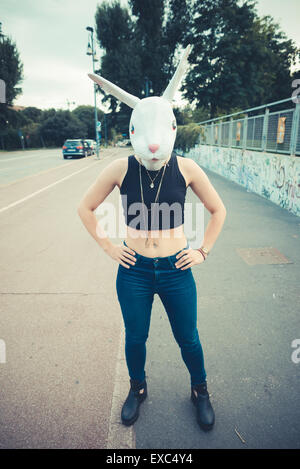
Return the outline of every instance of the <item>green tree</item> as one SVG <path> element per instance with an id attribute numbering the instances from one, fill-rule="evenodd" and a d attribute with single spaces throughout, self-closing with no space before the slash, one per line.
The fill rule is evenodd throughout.
<path id="1" fill-rule="evenodd" d="M 193 20 L 190 29 L 190 34 L 185 40 L 194 45 L 192 52 L 189 59 L 193 66 L 187 75 L 184 96 L 191 101 L 208 107 L 211 118 L 223 112 L 228 112 L 234 107 L 244 108 L 261 104 L 270 101 L 278 100 L 291 95 L 291 89 L 287 84 L 290 80 L 290 67 L 296 56 L 297 49 L 292 41 L 287 38 L 270 16 L 258 18 L 255 8 L 256 2 L 245 0 L 242 4 L 237 0 L 196 0 L 192 9 Z"/>
<path id="2" fill-rule="evenodd" d="M 0 103 L 0 133 L 1 147 L 5 149 L 5 137 L 9 132 L 9 141 L 12 143 L 14 132 L 10 130 L 14 123 L 17 125 L 22 123 L 19 118 L 18 113 L 10 108 L 15 98 L 23 91 L 19 85 L 23 78 L 23 65 L 21 62 L 18 50 L 15 43 L 8 37 L 0 33 L 0 79 L 4 81 L 5 85 L 5 95 L 6 103 Z"/>
<path id="3" fill-rule="evenodd" d="M 95 139 L 95 109 L 93 106 L 87 105 L 81 105 L 72 111 L 72 115 L 78 118 L 78 120 L 84 124 L 86 126 L 87 130 L 87 138 L 91 139 Z M 99 109 L 97 109 L 98 119 L 101 123 L 103 121 L 104 113 Z"/>
<path id="4" fill-rule="evenodd" d="M 188 9 L 186 1 L 172 0 L 129 0 L 129 9 L 120 6 L 119 2 L 103 2 L 98 7 L 96 13 L 96 31 L 99 44 L 105 52 L 102 59 L 101 68 L 96 72 L 131 93 L 142 98 L 145 90 L 146 78 L 150 80 L 154 95 L 160 95 L 164 90 L 175 69 L 177 63 L 176 50 L 185 36 L 184 32 L 188 30 L 187 24 L 188 18 Z M 114 97 L 107 95 L 99 88 L 100 92 L 104 95 L 103 102 L 108 102 L 111 109 L 110 124 L 117 128 L 120 132 L 124 133 L 124 123 L 129 121 L 130 109 L 121 102 L 118 108 L 118 102 Z"/>
<path id="5" fill-rule="evenodd" d="M 40 121 L 43 111 L 41 109 L 34 107 L 29 107 L 31 106 L 27 107 L 21 111 L 20 112 L 21 115 L 30 123 L 30 122 L 37 123 Z"/>
<path id="6" fill-rule="evenodd" d="M 95 18 L 96 24 L 96 32 L 100 47 L 105 50 L 105 54 L 102 58 L 101 69 L 96 72 L 124 89 L 130 93 L 135 93 L 140 81 L 139 62 L 135 49 L 135 43 L 133 39 L 133 22 L 127 9 L 120 6 L 117 1 L 112 2 L 106 1 L 98 5 Z M 106 95 L 98 86 L 98 89 L 104 96 L 102 100 L 104 103 L 108 102 L 111 111 L 115 113 L 118 106 L 118 101 L 110 95 Z"/>
<path id="7" fill-rule="evenodd" d="M 87 126 L 69 111 L 59 110 L 43 120 L 42 121 L 40 129 L 40 133 L 46 146 L 62 146 L 66 139 L 75 138 L 87 138 Z"/>
<path id="8" fill-rule="evenodd" d="M 4 80 L 6 87 L 6 105 L 11 105 L 16 97 L 22 92 L 22 88 L 18 86 L 23 78 L 23 65 L 20 59 L 19 53 L 15 44 L 10 37 L 2 35 L 0 38 L 0 79 Z"/>

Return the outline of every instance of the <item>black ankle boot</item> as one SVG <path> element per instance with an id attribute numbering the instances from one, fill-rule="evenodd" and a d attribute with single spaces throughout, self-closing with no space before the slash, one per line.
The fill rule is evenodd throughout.
<path id="1" fill-rule="evenodd" d="M 196 407 L 197 411 L 197 420 L 199 425 L 203 430 L 207 431 L 213 428 L 215 420 L 214 410 L 213 409 L 209 399 L 209 395 L 207 389 L 207 382 L 202 383 L 191 387 L 191 399 Z M 197 392 L 197 396 L 195 395 L 194 390 Z"/>
<path id="2" fill-rule="evenodd" d="M 128 426 L 133 424 L 137 419 L 139 415 L 139 408 L 140 404 L 144 401 L 147 396 L 147 384 L 145 380 L 142 382 L 135 380 L 130 379 L 130 390 L 128 396 L 123 405 L 121 415 L 122 423 Z M 143 389 L 143 393 L 139 392 Z"/>

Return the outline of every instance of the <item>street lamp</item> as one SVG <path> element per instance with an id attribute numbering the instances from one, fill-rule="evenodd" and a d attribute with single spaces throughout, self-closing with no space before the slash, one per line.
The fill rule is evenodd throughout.
<path id="1" fill-rule="evenodd" d="M 152 81 L 147 77 L 145 77 L 145 89 L 142 90 L 142 95 L 145 95 L 145 97 L 148 97 L 150 93 L 153 93 L 152 85 Z"/>
<path id="2" fill-rule="evenodd" d="M 68 109 L 70 112 L 70 107 L 71 105 L 75 105 L 76 104 L 75 101 L 69 101 L 67 98 L 67 103 Z"/>
<path id="3" fill-rule="evenodd" d="M 90 55 L 88 56 L 92 55 L 92 49 L 90 43 L 88 42 L 87 50 L 86 55 Z"/>
<path id="4" fill-rule="evenodd" d="M 5 36 L 3 32 L 2 31 L 2 22 L 0 22 L 0 42 L 3 43 Z"/>
<path id="5" fill-rule="evenodd" d="M 94 46 L 94 32 L 93 28 L 88 26 L 86 29 L 89 33 L 89 37 L 87 49 L 86 54 L 92 56 L 92 61 L 93 73 L 95 73 L 95 63 L 97 60 L 95 53 Z M 95 132 L 97 145 L 96 154 L 96 158 L 99 159 L 99 143 L 98 122 L 97 106 L 96 99 L 96 92 L 97 86 L 95 82 L 94 85 L 94 96 L 95 118 Z"/>

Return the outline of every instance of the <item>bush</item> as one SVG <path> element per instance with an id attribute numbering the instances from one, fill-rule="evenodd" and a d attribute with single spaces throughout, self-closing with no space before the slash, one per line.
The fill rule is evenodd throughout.
<path id="1" fill-rule="evenodd" d="M 175 148 L 184 152 L 188 152 L 191 149 L 195 147 L 199 139 L 200 133 L 203 132 L 202 128 L 198 125 L 194 123 L 186 125 L 178 126 L 177 130 L 177 134 L 175 144 Z"/>
<path id="2" fill-rule="evenodd" d="M 39 148 L 43 146 L 43 144 L 40 133 L 40 124 L 36 123 L 31 123 L 21 128 L 24 137 L 25 143 L 25 147 L 28 148 Z"/>
<path id="3" fill-rule="evenodd" d="M 115 128 L 111 128 L 111 141 L 110 139 L 109 144 L 116 145 L 117 142 L 124 139 L 123 135 L 121 133 L 117 133 L 117 132 Z"/>
<path id="4" fill-rule="evenodd" d="M 22 149 L 22 146 L 20 138 L 17 130 L 10 127 L 3 131 L 1 133 L 1 146 L 3 150 L 17 150 Z"/>

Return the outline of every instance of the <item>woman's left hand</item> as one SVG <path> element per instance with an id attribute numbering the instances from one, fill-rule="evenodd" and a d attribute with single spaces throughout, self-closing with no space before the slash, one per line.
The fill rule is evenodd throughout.
<path id="1" fill-rule="evenodd" d="M 175 264 L 176 268 L 181 268 L 181 270 L 184 270 L 193 266 L 194 265 L 201 264 L 205 260 L 202 255 L 201 252 L 195 249 L 189 248 L 190 249 L 185 249 L 182 251 L 176 256 L 177 260 Z"/>

